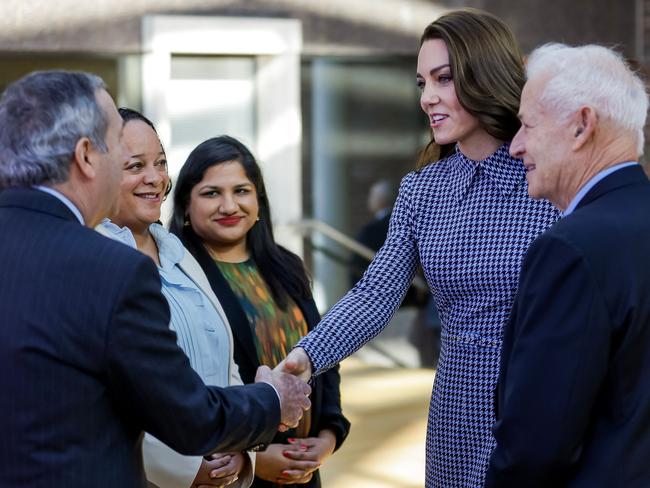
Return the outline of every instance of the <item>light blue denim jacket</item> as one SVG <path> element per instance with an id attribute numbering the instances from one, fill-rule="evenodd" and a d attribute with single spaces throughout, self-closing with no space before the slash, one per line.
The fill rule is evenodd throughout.
<path id="1" fill-rule="evenodd" d="M 224 386 L 243 384 L 233 359 L 233 338 L 227 319 L 200 266 L 183 246 L 179 239 L 155 222 L 148 228 L 158 247 L 160 264 L 158 268 L 161 277 L 162 291 L 169 305 L 171 317 L 170 326 L 177 334 L 177 342 L 189 358 L 191 366 L 207 385 Z M 143 457 L 148 480 L 161 488 L 190 486 L 201 463 L 201 457 L 183 456 L 174 452 L 155 438 L 147 434 L 143 442 Z M 106 218 L 95 229 L 102 234 L 137 249 L 133 235 L 128 228 L 118 226 Z M 247 487 L 252 481 L 252 472 L 248 477 L 241 473 L 238 483 L 230 486 Z M 255 455 L 250 454 L 252 467 Z"/>

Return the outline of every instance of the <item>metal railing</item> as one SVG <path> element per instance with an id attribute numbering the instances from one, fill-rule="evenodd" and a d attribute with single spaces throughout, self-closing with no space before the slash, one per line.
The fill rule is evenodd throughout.
<path id="1" fill-rule="evenodd" d="M 315 219 L 304 219 L 293 225 L 302 235 L 309 235 L 315 233 L 319 233 L 327 237 L 338 244 L 345 249 L 362 257 L 370 261 L 374 258 L 376 252 L 370 248 L 350 237 L 326 223 Z M 411 285 L 420 291 L 428 291 L 428 286 L 423 278 L 416 274 Z M 345 260 L 329 250 L 316 246 L 315 248 L 332 258 L 338 261 L 345 262 Z"/>

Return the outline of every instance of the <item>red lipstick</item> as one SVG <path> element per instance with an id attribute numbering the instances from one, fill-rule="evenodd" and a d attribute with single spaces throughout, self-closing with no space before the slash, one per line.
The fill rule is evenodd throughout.
<path id="1" fill-rule="evenodd" d="M 217 220 L 218 223 L 225 226 L 233 226 L 238 224 L 242 219 L 242 217 L 233 216 L 231 217 L 225 217 L 218 219 Z"/>

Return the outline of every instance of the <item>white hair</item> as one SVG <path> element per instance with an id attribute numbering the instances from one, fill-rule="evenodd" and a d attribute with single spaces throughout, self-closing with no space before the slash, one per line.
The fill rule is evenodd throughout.
<path id="1" fill-rule="evenodd" d="M 568 117 L 585 105 L 593 107 L 598 115 L 610 121 L 615 127 L 634 133 L 637 137 L 637 151 L 639 155 L 643 153 L 644 139 L 644 128 L 648 107 L 648 96 L 643 82 L 637 74 L 633 72 L 620 54 L 606 47 L 595 45 L 588 45 L 573 47 L 557 43 L 550 43 L 535 49 L 529 57 L 527 65 L 527 75 L 529 80 L 538 76 L 548 76 L 548 80 L 541 98 L 542 103 L 553 110 L 561 117 Z"/>

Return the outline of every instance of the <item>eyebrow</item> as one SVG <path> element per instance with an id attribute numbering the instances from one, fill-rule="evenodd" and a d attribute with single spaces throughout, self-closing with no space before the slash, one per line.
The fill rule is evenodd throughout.
<path id="1" fill-rule="evenodd" d="M 215 185 L 207 185 L 199 187 L 199 191 L 201 191 L 207 189 L 214 189 L 218 190 L 222 188 L 222 187 Z M 246 183 L 241 183 L 234 185 L 234 188 L 239 188 L 247 186 L 253 186 L 254 188 L 254 184 L 251 182 L 244 182 Z"/>
<path id="2" fill-rule="evenodd" d="M 450 67 L 449 63 L 445 63 L 445 64 L 432 68 L 429 72 L 429 75 L 432 75 L 441 69 Z M 422 75 L 418 73 L 416 75 L 422 77 Z"/>
<path id="3" fill-rule="evenodd" d="M 132 158 L 139 158 L 141 159 L 145 154 L 143 153 L 139 153 L 141 154 L 136 154 L 129 156 Z M 166 158 L 166 154 L 165 152 L 161 150 L 156 157 L 157 158 L 161 156 L 165 156 Z"/>

